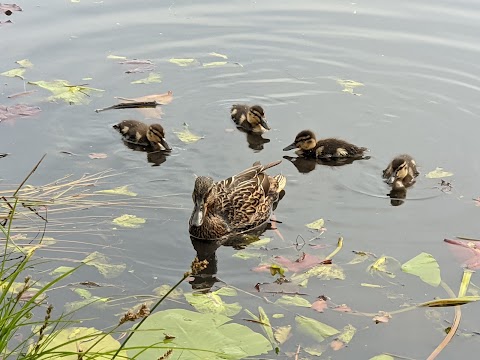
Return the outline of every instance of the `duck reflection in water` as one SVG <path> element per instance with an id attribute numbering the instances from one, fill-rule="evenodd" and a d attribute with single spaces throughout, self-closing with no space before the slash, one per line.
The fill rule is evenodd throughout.
<path id="1" fill-rule="evenodd" d="M 391 199 L 391 206 L 397 206 L 402 205 L 406 196 L 407 191 L 406 188 L 412 186 L 416 180 L 415 178 L 419 175 L 415 160 L 409 155 L 403 154 L 395 157 L 389 164 L 385 170 L 384 169 L 382 175 L 387 184 L 391 185 L 392 189 L 388 195 Z"/>
<path id="2" fill-rule="evenodd" d="M 396 186 L 398 187 L 393 186 L 389 194 L 386 194 L 391 198 L 390 202 L 392 206 L 398 206 L 402 205 L 405 201 L 406 196 L 407 192 L 406 187 L 402 185 L 403 186 Z"/>
<path id="3" fill-rule="evenodd" d="M 123 142 L 126 147 L 135 151 L 145 152 L 147 155 L 147 161 L 153 165 L 151 166 L 158 166 L 165 162 L 170 154 L 170 151 L 160 150 L 156 147 L 147 145 L 147 146 L 138 144 L 124 139 Z"/>
<path id="4" fill-rule="evenodd" d="M 337 158 L 327 158 L 323 159 L 317 158 L 306 158 L 301 156 L 299 157 L 283 156 L 283 158 L 291 162 L 297 169 L 301 173 L 308 173 L 314 170 L 317 165 L 324 166 L 336 167 L 350 164 L 358 160 L 366 160 L 370 159 L 370 156 L 366 156 L 354 158 L 353 157 Z"/>

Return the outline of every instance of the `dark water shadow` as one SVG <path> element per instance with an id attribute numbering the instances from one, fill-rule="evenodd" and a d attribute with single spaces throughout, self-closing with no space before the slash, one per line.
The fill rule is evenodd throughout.
<path id="1" fill-rule="evenodd" d="M 405 201 L 407 193 L 407 189 L 405 188 L 392 188 L 388 195 L 390 198 L 390 202 L 392 206 L 399 206 L 405 203 Z"/>
<path id="2" fill-rule="evenodd" d="M 269 143 L 271 140 L 262 136 L 262 134 L 252 133 L 250 133 L 246 131 L 242 128 L 241 127 L 237 127 L 238 130 L 246 135 L 246 139 L 249 147 L 250 148 L 255 151 L 258 152 L 264 149 L 264 144 Z"/>
<path id="3" fill-rule="evenodd" d="M 358 160 L 366 160 L 370 159 L 370 156 L 355 157 L 341 158 L 324 158 L 320 159 L 300 157 L 283 156 L 283 158 L 291 162 L 297 169 L 301 173 L 308 173 L 314 170 L 317 165 L 324 166 L 337 167 L 347 165 L 352 163 Z"/>
<path id="4" fill-rule="evenodd" d="M 122 140 L 124 145 L 130 149 L 136 151 L 145 152 L 147 155 L 147 161 L 153 165 L 151 166 L 159 166 L 167 160 L 167 158 L 170 154 L 170 152 L 161 150 L 151 145 L 147 145 L 135 143 L 124 139 Z"/>

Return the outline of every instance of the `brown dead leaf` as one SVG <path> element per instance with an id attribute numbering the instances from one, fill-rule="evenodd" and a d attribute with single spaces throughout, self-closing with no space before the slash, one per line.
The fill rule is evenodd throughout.
<path id="1" fill-rule="evenodd" d="M 25 117 L 34 115 L 38 114 L 41 110 L 39 107 L 20 104 L 14 105 L 9 107 L 0 105 L 0 121 L 13 120 L 18 117 Z"/>
<path id="2" fill-rule="evenodd" d="M 383 323 L 387 323 L 392 318 L 390 314 L 386 312 L 382 311 L 378 311 L 380 312 L 373 318 L 373 320 L 376 324 Z"/>
<path id="3" fill-rule="evenodd" d="M 345 304 L 341 304 L 343 305 L 339 305 L 333 308 L 333 310 L 341 312 L 352 312 L 352 309 L 348 306 Z"/>
<path id="4" fill-rule="evenodd" d="M 337 339 L 334 339 L 330 344 L 331 349 L 335 351 L 337 351 L 344 347 L 346 345 L 343 342 Z"/>
<path id="5" fill-rule="evenodd" d="M 323 313 L 326 308 L 328 308 L 328 305 L 325 299 L 320 299 L 311 304 L 313 305 L 311 307 L 311 308 L 319 312 Z"/>
<path id="6" fill-rule="evenodd" d="M 170 103 L 173 99 L 173 94 L 172 90 L 162 94 L 158 94 L 148 95 L 132 99 L 120 98 L 117 99 L 127 102 L 150 102 L 154 101 L 162 105 L 166 105 Z M 163 113 L 160 106 L 155 107 L 157 108 L 137 108 L 137 110 L 141 112 L 145 117 L 150 118 L 160 119 Z"/>
<path id="7" fill-rule="evenodd" d="M 315 256 L 306 253 L 302 253 L 304 254 L 294 261 L 292 261 L 282 256 L 276 256 L 274 261 L 285 267 L 289 270 L 293 272 L 298 272 L 312 268 L 316 265 L 321 264 L 323 260 Z"/>
<path id="8" fill-rule="evenodd" d="M 103 159 L 107 158 L 107 154 L 103 153 L 90 153 L 88 156 L 92 159 Z"/>

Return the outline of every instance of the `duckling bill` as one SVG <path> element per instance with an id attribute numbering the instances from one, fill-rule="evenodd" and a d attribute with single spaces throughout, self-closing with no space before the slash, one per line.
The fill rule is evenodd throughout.
<path id="1" fill-rule="evenodd" d="M 328 158 L 358 158 L 362 157 L 364 152 L 368 150 L 366 147 L 360 147 L 343 140 L 335 138 L 329 138 L 317 140 L 315 134 L 309 130 L 304 130 L 296 135 L 294 142 L 283 149 L 283 151 L 288 151 L 293 149 L 297 149 L 296 154 L 303 157 L 323 159 Z"/>
<path id="2" fill-rule="evenodd" d="M 253 230 L 268 221 L 274 205 L 279 199 L 279 195 L 286 183 L 286 178 L 282 175 L 270 176 L 265 173 L 266 170 L 279 164 L 281 160 L 264 165 L 258 163 L 234 176 L 216 183 L 212 178 L 204 176 L 197 177 L 192 195 L 194 206 L 189 222 L 189 233 L 196 238 L 208 240 L 215 240 Z"/>
<path id="3" fill-rule="evenodd" d="M 270 128 L 266 120 L 264 111 L 262 107 L 258 105 L 249 106 L 242 104 L 234 104 L 231 109 L 231 117 L 237 126 L 250 133 L 256 133 L 260 134 L 270 129 Z"/>
<path id="4" fill-rule="evenodd" d="M 116 129 L 122 134 L 125 140 L 143 146 L 152 146 L 159 149 L 169 151 L 172 149 L 165 140 L 165 133 L 163 128 L 159 123 L 148 125 L 139 121 L 133 120 L 124 120 L 112 127 Z"/>
<path id="5" fill-rule="evenodd" d="M 411 186 L 416 182 L 415 178 L 420 174 L 417 170 L 416 163 L 414 159 L 409 155 L 403 154 L 395 157 L 389 164 L 385 170 L 383 170 L 383 177 L 390 186 L 391 184 L 393 188 L 399 188 Z"/>

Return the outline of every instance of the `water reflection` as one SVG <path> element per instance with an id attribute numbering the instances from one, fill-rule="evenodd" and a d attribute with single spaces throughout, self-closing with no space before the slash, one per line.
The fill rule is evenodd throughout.
<path id="1" fill-rule="evenodd" d="M 271 139 L 265 138 L 261 135 L 263 134 L 256 133 L 252 133 L 247 131 L 241 127 L 237 126 L 238 130 L 246 135 L 246 138 L 249 148 L 256 151 L 256 152 L 260 151 L 264 149 L 264 144 L 269 143 Z"/>
<path id="2" fill-rule="evenodd" d="M 404 200 L 406 197 L 407 191 L 405 187 L 399 187 L 397 188 L 393 187 L 389 194 L 386 194 L 391 198 L 390 202 L 392 206 L 398 206 L 402 205 L 405 201 Z"/>
<path id="3" fill-rule="evenodd" d="M 352 163 L 357 160 L 366 160 L 370 159 L 370 156 L 358 157 L 332 158 L 322 158 L 320 159 L 300 157 L 283 156 L 283 158 L 290 161 L 297 169 L 301 173 L 308 173 L 314 170 L 317 165 L 322 165 L 334 167 L 339 166 L 347 165 Z"/>
<path id="4" fill-rule="evenodd" d="M 147 161 L 153 165 L 151 166 L 158 166 L 165 162 L 170 153 L 169 151 L 159 150 L 155 147 L 150 145 L 148 146 L 138 144 L 127 140 L 123 140 L 124 145 L 129 148 L 135 151 L 139 151 L 147 153 Z"/>

